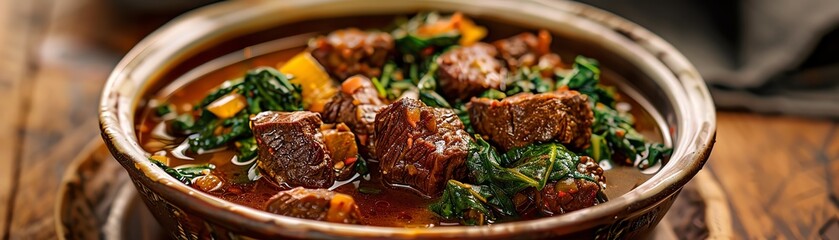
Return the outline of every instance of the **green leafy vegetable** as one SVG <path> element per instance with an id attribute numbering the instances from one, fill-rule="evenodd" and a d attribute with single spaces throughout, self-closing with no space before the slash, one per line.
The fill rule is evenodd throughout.
<path id="1" fill-rule="evenodd" d="M 602 104 L 597 104 L 593 109 L 595 120 L 593 127 L 592 139 L 592 143 L 590 147 L 586 149 L 586 153 L 598 161 L 620 161 L 621 164 L 632 165 L 644 169 L 654 165 L 669 156 L 672 150 L 659 143 L 648 143 L 644 137 L 633 128 L 634 122 L 630 114 L 622 114 L 617 111 Z"/>
<path id="2" fill-rule="evenodd" d="M 162 104 L 156 107 L 155 108 L 155 114 L 160 117 L 168 114 L 172 112 L 172 105 L 170 104 Z"/>
<path id="3" fill-rule="evenodd" d="M 406 56 L 417 57 L 430 55 L 439 50 L 458 44 L 461 37 L 460 31 L 453 31 L 437 34 L 433 36 L 421 36 L 417 34 L 417 30 L 424 25 L 428 24 L 432 24 L 442 19 L 438 13 L 434 12 L 426 12 L 418 14 L 409 20 L 398 23 L 398 27 L 391 33 L 395 40 L 396 46 L 399 52 Z"/>
<path id="4" fill-rule="evenodd" d="M 208 171 L 215 169 L 215 166 L 212 164 L 188 165 L 184 167 L 180 167 L 172 168 L 161 162 L 157 161 L 153 159 L 149 159 L 151 162 L 162 169 L 168 174 L 179 181 L 185 184 L 191 184 L 194 178 L 201 176 L 207 175 Z"/>
<path id="5" fill-rule="evenodd" d="M 538 65 L 531 67 L 524 67 L 518 68 L 516 72 L 512 76 L 512 81 L 506 85 L 506 89 L 503 93 L 507 96 L 509 96 L 524 92 L 535 93 L 541 93 L 550 92 L 555 90 L 554 83 L 550 78 L 544 78 L 541 73 L 545 69 L 541 69 Z M 488 95 L 493 96 L 488 91 L 498 91 L 491 89 L 481 95 Z"/>
<path id="6" fill-rule="evenodd" d="M 481 204 L 483 208 L 491 209 L 500 216 L 516 216 L 515 206 L 510 197 L 527 188 L 533 188 L 538 191 L 543 189 L 548 182 L 572 178 L 594 181 L 593 177 L 584 174 L 577 171 L 577 166 L 580 161 L 579 157 L 559 143 L 537 143 L 521 148 L 513 149 L 502 155 L 498 154 L 496 150 L 479 136 L 476 136 L 476 140 L 470 148 L 466 163 L 469 175 L 476 186 L 480 186 L 471 196 L 481 200 L 476 202 Z M 466 222 L 466 215 L 476 201 L 466 194 L 464 187 L 450 182 L 443 194 L 449 194 L 449 198 L 440 200 L 430 209 L 447 219 L 458 218 Z M 470 208 L 465 208 L 461 206 L 470 206 Z M 460 206 L 452 206 L 459 203 Z"/>
<path id="7" fill-rule="evenodd" d="M 615 110 L 616 98 L 615 88 L 603 86 L 599 83 L 600 71 L 597 60 L 579 56 L 575 60 L 572 71 L 563 77 L 557 82 L 557 86 L 564 86 L 587 95 L 591 104 L 595 119 L 592 129 L 591 145 L 584 153 L 599 161 L 618 161 L 622 164 L 635 166 L 642 169 L 652 166 L 668 157 L 673 150 L 659 143 L 648 143 L 644 136 L 635 130 L 633 117 L 627 113 L 621 113 Z"/>
<path id="8" fill-rule="evenodd" d="M 367 186 L 360 186 L 359 188 L 358 186 L 358 191 L 362 193 L 367 194 L 373 195 L 381 193 L 383 191 L 379 188 Z"/>
<path id="9" fill-rule="evenodd" d="M 479 192 L 473 189 L 473 186 L 454 180 L 449 180 L 443 193 L 439 200 L 429 206 L 432 211 L 447 219 L 460 219 L 462 224 L 467 225 L 484 225 L 495 219 L 491 211 L 486 206 L 488 203 L 486 197 Z"/>
<path id="10" fill-rule="evenodd" d="M 582 56 L 578 56 L 575 60 L 572 71 L 557 82 L 557 86 L 566 86 L 570 89 L 579 91 L 581 93 L 589 96 L 589 100 L 593 103 L 601 103 L 613 108 L 614 108 L 616 101 L 616 94 L 614 88 L 605 86 L 599 84 L 600 73 L 599 64 L 596 60 Z"/>
<path id="11" fill-rule="evenodd" d="M 256 143 L 249 125 L 249 119 L 251 115 L 264 111 L 295 111 L 303 109 L 301 93 L 302 89 L 299 85 L 292 84 L 285 75 L 272 68 L 258 68 L 248 72 L 243 79 L 229 82 L 208 95 L 195 107 L 199 114 L 195 121 L 191 114 L 182 115 L 176 118 L 173 124 L 174 130 L 191 135 L 188 140 L 190 145 L 189 150 L 195 152 L 222 147 L 235 142 L 239 152 L 238 157 L 239 161 L 247 161 L 257 156 Z M 206 109 L 209 104 L 230 93 L 238 93 L 246 99 L 247 107 L 237 113 L 232 117 L 225 119 L 220 119 Z"/>
<path id="12" fill-rule="evenodd" d="M 499 100 L 504 98 L 508 96 L 505 93 L 495 89 L 490 89 L 480 94 L 478 97 L 484 98 L 495 99 Z"/>
<path id="13" fill-rule="evenodd" d="M 465 104 L 462 102 L 458 101 L 454 104 L 453 109 L 455 113 L 456 113 L 463 124 L 464 125 L 464 129 L 467 133 L 471 134 L 475 134 L 474 130 L 471 124 L 471 119 L 470 119 L 468 111 Z"/>
<path id="14" fill-rule="evenodd" d="M 355 171 L 359 174 L 363 176 L 369 174 L 369 170 L 367 162 L 361 155 L 358 155 L 357 158 L 355 165 Z"/>

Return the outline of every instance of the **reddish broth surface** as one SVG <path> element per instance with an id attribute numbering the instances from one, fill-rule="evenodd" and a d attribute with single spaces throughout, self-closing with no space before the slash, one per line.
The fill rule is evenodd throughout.
<path id="1" fill-rule="evenodd" d="M 366 179 L 359 178 L 355 181 L 339 187 L 335 191 L 351 195 L 357 203 L 362 215 L 361 223 L 366 225 L 408 227 L 426 227 L 452 225 L 458 225 L 458 222 L 445 222 L 434 213 L 427 209 L 428 205 L 437 199 L 426 199 L 416 194 L 410 189 L 388 186 L 383 184 L 377 171 L 378 167 L 374 161 L 369 164 L 371 175 Z M 263 209 L 267 200 L 278 192 L 285 189 L 263 176 L 258 181 L 250 182 L 247 177 L 247 166 L 239 166 L 232 164 L 230 160 L 235 154 L 235 149 L 230 148 L 222 151 L 200 155 L 187 153 L 193 160 L 180 159 L 172 155 L 169 151 L 172 147 L 151 136 L 152 129 L 160 123 L 161 119 L 154 115 L 152 108 L 145 108 L 140 114 L 141 120 L 137 126 L 138 137 L 145 150 L 151 153 L 165 150 L 172 167 L 184 164 L 193 164 L 212 163 L 217 167 L 212 173 L 224 180 L 222 189 L 208 193 L 228 201 L 257 209 Z M 178 113 L 190 111 L 192 106 L 225 81 L 242 77 L 246 71 L 255 67 L 266 66 L 276 67 L 304 49 L 294 48 L 249 59 L 214 71 L 183 86 L 171 93 L 159 93 L 155 101 L 172 103 Z M 619 196 L 633 189 L 652 176 L 642 173 L 634 167 L 615 166 L 610 170 L 606 170 L 607 188 L 603 191 L 610 199 Z M 636 102 L 624 95 L 622 101 L 629 103 L 632 107 L 630 112 L 636 117 L 636 129 L 651 141 L 662 142 L 661 132 L 652 116 Z M 615 82 L 619 76 L 602 68 L 604 83 Z M 181 138 L 174 141 L 174 145 L 183 142 Z M 358 188 L 363 188 L 367 193 L 360 192 Z"/>

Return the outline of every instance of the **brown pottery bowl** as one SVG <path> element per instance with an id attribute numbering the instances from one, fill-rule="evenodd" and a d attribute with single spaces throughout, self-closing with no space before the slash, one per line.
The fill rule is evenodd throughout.
<path id="1" fill-rule="evenodd" d="M 219 3 L 190 12 L 168 23 L 143 40 L 126 55 L 111 74 L 104 89 L 100 105 L 101 133 L 110 151 L 124 168 L 159 223 L 176 239 L 217 238 L 411 238 L 434 239 L 583 238 L 636 239 L 650 232 L 662 218 L 684 185 L 702 168 L 712 149 L 716 130 L 714 105 L 704 82 L 690 62 L 672 46 L 647 30 L 612 14 L 580 3 L 561 1 L 517 1 L 495 0 L 467 1 L 443 0 L 391 1 L 365 0 L 354 1 L 334 0 L 314 0 L 256 1 L 252 0 Z M 599 205 L 553 217 L 475 227 L 395 228 L 337 224 L 281 216 L 231 203 L 193 189 L 172 178 L 146 159 L 151 155 L 140 146 L 135 129 L 139 111 L 144 108 L 151 97 L 216 68 L 282 49 L 303 46 L 312 33 L 324 33 L 335 29 L 352 26 L 363 28 L 384 27 L 396 16 L 431 10 L 447 12 L 461 11 L 489 29 L 491 40 L 525 31 L 547 29 L 553 34 L 555 47 L 563 57 L 582 54 L 599 60 L 604 70 L 621 77 L 611 81 L 653 115 L 666 143 L 675 149 L 671 158 L 652 178 L 625 194 Z"/>

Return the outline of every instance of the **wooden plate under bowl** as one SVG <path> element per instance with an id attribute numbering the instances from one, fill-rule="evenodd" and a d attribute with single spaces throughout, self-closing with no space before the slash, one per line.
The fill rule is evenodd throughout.
<path id="1" fill-rule="evenodd" d="M 140 199 L 127 174 L 112 157 L 102 140 L 98 138 L 87 145 L 86 149 L 80 153 L 68 167 L 64 175 L 57 199 L 55 208 L 56 230 L 60 239 L 163 239 L 167 236 Z M 687 184 L 663 220 L 655 229 L 649 239 L 720 239 L 731 235 L 731 224 L 728 203 L 717 182 L 708 172 L 703 171 Z"/>

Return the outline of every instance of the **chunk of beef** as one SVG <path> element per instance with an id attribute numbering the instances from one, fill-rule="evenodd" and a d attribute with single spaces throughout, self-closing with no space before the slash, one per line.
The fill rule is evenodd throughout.
<path id="1" fill-rule="evenodd" d="M 309 189 L 298 187 L 289 190 L 281 191 L 267 201 L 265 209 L 269 212 L 281 215 L 299 218 L 338 223 L 355 224 L 359 224 L 360 212 L 354 200 L 351 196 L 322 189 Z"/>
<path id="2" fill-rule="evenodd" d="M 517 210 L 521 215 L 529 215 L 548 216 L 559 215 L 599 204 L 597 194 L 605 184 L 605 179 L 602 168 L 591 158 L 586 156 L 582 156 L 577 166 L 580 173 L 592 177 L 594 181 L 583 179 L 568 178 L 563 180 L 548 183 L 541 191 L 531 188 L 518 193 L 514 198 L 514 202 Z"/>
<path id="3" fill-rule="evenodd" d="M 580 150 L 585 148 L 589 145 L 593 120 L 593 113 L 587 102 L 587 96 L 575 91 L 563 91 L 539 94 L 523 93 L 508 97 L 500 101 L 486 98 L 473 98 L 467 105 L 473 129 L 479 134 L 485 136 L 504 151 L 525 146 L 531 143 L 555 140 L 570 148 Z"/>
<path id="4" fill-rule="evenodd" d="M 334 181 L 334 177 L 332 160 L 324 141 L 320 130 L 322 124 L 319 114 L 307 111 L 287 112 L 276 112 L 271 111 L 260 113 L 251 118 L 252 127 L 259 151 L 258 166 L 279 183 L 291 186 L 301 186 L 311 188 L 326 188 L 332 185 Z"/>
<path id="5" fill-rule="evenodd" d="M 330 100 L 325 106 L 323 114 L 323 121 L 329 123 L 345 123 L 353 132 L 358 137 L 358 141 L 362 148 L 360 149 L 363 156 L 368 157 L 374 156 L 373 151 L 375 150 L 374 123 L 377 111 L 378 111 L 386 106 L 386 101 L 379 98 L 378 93 L 370 80 L 364 76 L 356 75 L 343 82 L 341 87 L 341 91 Z"/>
<path id="6" fill-rule="evenodd" d="M 364 31 L 354 28 L 333 31 L 326 36 L 321 36 L 314 39 L 309 43 L 309 49 L 315 58 L 335 79 L 344 80 L 353 75 L 360 74 L 370 77 L 376 77 L 381 74 L 381 70 L 387 59 L 394 51 L 395 46 L 392 36 L 387 33 L 371 31 Z"/>
<path id="7" fill-rule="evenodd" d="M 548 61 L 544 64 L 552 63 L 559 64 L 559 56 L 550 52 L 550 47 L 552 39 L 550 33 L 544 30 L 540 30 L 537 35 L 527 32 L 516 35 L 508 38 L 495 41 L 493 44 L 498 50 L 500 55 L 506 62 L 511 69 L 521 67 L 528 67 L 533 66 L 542 61 Z"/>
<path id="8" fill-rule="evenodd" d="M 477 43 L 471 46 L 458 48 L 447 51 L 437 58 L 437 64 L 440 66 L 437 72 L 439 85 L 441 91 L 447 98 L 457 100 L 463 100 L 479 94 L 484 91 L 490 89 L 500 89 L 504 84 L 504 80 L 507 74 L 507 70 L 503 66 L 501 62 L 494 57 L 498 54 L 494 46 L 484 43 Z"/>
<path id="9" fill-rule="evenodd" d="M 380 111 L 375 120 L 377 141 L 376 157 L 379 161 L 383 179 L 390 184 L 397 184 L 410 186 L 426 196 L 435 196 L 440 193 L 449 179 L 462 179 L 466 174 L 465 163 L 471 138 L 463 129 L 463 124 L 455 113 L 450 109 L 428 107 L 419 100 L 408 98 L 403 98 L 389 105 Z"/>
<path id="10" fill-rule="evenodd" d="M 335 173 L 336 180 L 345 180 L 351 178 L 355 172 L 354 166 L 357 159 L 358 151 L 354 134 L 350 130 L 345 124 L 341 123 L 337 124 L 326 124 L 322 125 L 322 131 L 323 140 L 330 154 L 329 154 L 332 160 L 332 167 Z"/>

